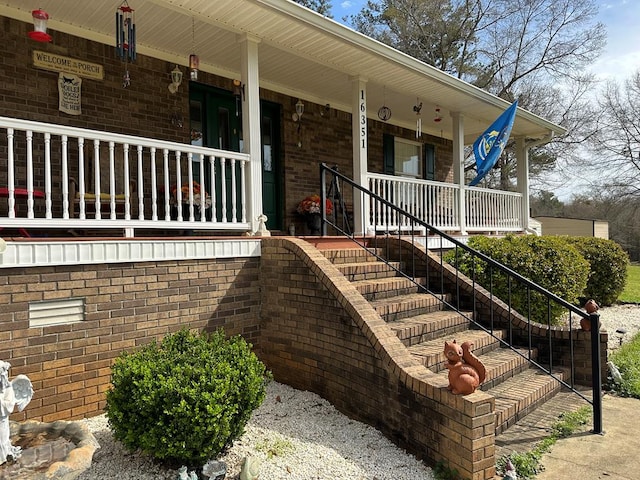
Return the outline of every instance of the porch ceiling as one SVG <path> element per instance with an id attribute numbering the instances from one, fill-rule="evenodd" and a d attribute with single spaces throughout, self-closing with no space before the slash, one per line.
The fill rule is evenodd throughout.
<path id="1" fill-rule="evenodd" d="M 191 52 L 199 54 L 201 70 L 232 78 L 240 78 L 240 53 L 239 35 L 247 34 L 259 40 L 259 73 L 262 87 L 341 110 L 351 111 L 351 78 L 359 76 L 367 81 L 368 117 L 377 118 L 377 109 L 386 104 L 392 111 L 391 123 L 415 129 L 416 117 L 412 107 L 419 101 L 423 102 L 422 115 L 423 132 L 452 139 L 452 112 L 461 112 L 464 117 L 465 140 L 470 144 L 509 104 L 483 91 L 287 0 L 130 0 L 129 5 L 134 8 L 138 40 L 138 52 L 184 66 Z M 40 1 L 39 5 L 50 15 L 49 25 L 55 45 L 55 31 L 61 31 L 114 46 L 114 17 L 118 2 L 79 2 L 75 0 Z M 536 140 L 552 133 L 563 133 L 565 129 L 520 108 L 511 134 Z M 24 0 L 3 0 L 0 4 L 0 14 L 30 22 L 32 5 L 25 5 Z M 441 109 L 442 122 L 434 123 L 436 105 Z M 304 115 L 320 115 L 320 111 L 313 111 L 308 106 Z"/>

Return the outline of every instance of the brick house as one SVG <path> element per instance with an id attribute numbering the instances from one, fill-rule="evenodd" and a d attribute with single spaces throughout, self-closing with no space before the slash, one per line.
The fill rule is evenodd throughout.
<path id="1" fill-rule="evenodd" d="M 287 0 L 172 1 L 140 0 L 129 4 L 135 11 L 135 59 L 131 42 L 119 57 L 114 16 L 123 10 L 103 2 L 58 1 L 47 7 L 49 43 L 32 40 L 32 10 L 19 0 L 7 0 L 0 8 L 0 37 L 5 51 L 0 61 L 0 223 L 5 241 L 0 246 L 0 301 L 6 306 L 0 314 L 0 357 L 12 364 L 12 376 L 23 372 L 32 378 L 36 393 L 25 417 L 48 421 L 101 414 L 113 359 L 121 353 L 184 326 L 244 335 L 288 384 L 322 393 L 344 411 L 354 411 L 346 385 L 357 383 L 364 392 L 382 379 L 363 377 L 351 353 L 362 350 L 373 334 L 346 324 L 351 308 L 335 296 L 337 277 L 313 278 L 320 259 L 300 239 L 277 236 L 293 230 L 304 233 L 307 226 L 295 210 L 301 199 L 319 190 L 318 164 L 334 165 L 360 185 L 382 194 L 409 186 L 450 206 L 445 215 L 433 216 L 437 204 L 419 209 L 434 225 L 460 235 L 489 231 L 522 232 L 528 228 L 528 148 L 564 131 L 558 126 L 519 108 L 511 134 L 517 144 L 518 180 L 516 193 L 465 186 L 464 151 L 508 105 L 504 101 Z M 439 398 L 441 385 L 406 371 L 382 336 L 370 361 L 396 380 L 420 408 L 462 408 L 463 418 L 444 425 L 437 414 L 419 422 L 428 432 L 399 442 L 431 462 L 449 458 L 446 452 L 457 437 L 467 460 L 449 459 L 472 478 L 492 478 L 495 467 L 490 433 L 480 434 L 470 426 L 474 417 L 493 418 L 492 399 L 481 394 L 469 400 Z M 308 321 L 326 322 L 326 310 L 342 320 L 339 326 L 323 325 L 323 340 L 351 351 L 329 366 L 317 359 L 323 349 L 313 346 L 307 360 L 299 362 L 281 349 L 287 342 L 274 333 L 309 328 Z M 375 226 L 366 206 L 348 198 L 356 233 Z M 410 414 L 398 399 L 398 414 L 387 425 L 410 423 Z M 258 230 L 262 213 L 274 238 L 245 235 Z M 187 65 L 194 52 L 200 58 L 197 74 Z M 376 405 L 361 419 L 374 423 Z M 297 337 L 313 345 L 309 330 Z M 343 376 L 344 382 L 330 382 L 329 375 Z M 370 312 L 358 316 L 363 329 Z M 275 283 L 292 295 L 272 291 Z M 469 431 L 469 444 L 459 437 Z"/>

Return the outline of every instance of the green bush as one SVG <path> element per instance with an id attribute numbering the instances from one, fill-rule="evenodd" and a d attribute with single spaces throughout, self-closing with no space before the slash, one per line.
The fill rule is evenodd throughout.
<path id="1" fill-rule="evenodd" d="M 592 298 L 601 306 L 607 306 L 615 303 L 625 287 L 629 262 L 628 254 L 614 241 L 600 238 L 586 237 L 563 237 L 567 242 L 575 247 L 590 264 L 590 274 L 585 291 L 581 297 L 581 303 Z"/>
<path id="2" fill-rule="evenodd" d="M 576 249 L 564 240 L 556 237 L 518 236 L 509 235 L 503 238 L 476 236 L 471 238 L 468 243 L 470 247 L 481 252 L 526 278 L 536 283 L 570 303 L 577 304 L 586 287 L 589 270 L 589 264 Z M 531 311 L 531 319 L 546 324 L 547 312 L 551 313 L 551 323 L 557 325 L 561 324 L 561 315 L 565 312 L 564 308 L 554 302 L 549 303 L 546 297 L 513 280 L 509 282 L 507 275 L 494 268 L 489 268 L 487 263 L 471 256 L 468 252 L 458 249 L 458 256 L 452 251 L 445 255 L 445 260 L 458 268 L 465 274 L 487 289 L 492 288 L 493 294 L 505 302 L 509 302 L 509 287 L 511 291 L 510 299 L 512 307 L 525 316 Z"/>
<path id="3" fill-rule="evenodd" d="M 269 374 L 245 341 L 239 336 L 227 339 L 221 330 L 211 335 L 194 333 L 184 329 L 165 337 L 160 343 L 154 342 L 133 353 L 122 353 L 112 368 L 112 387 L 106 394 L 106 413 L 115 438 L 131 450 L 139 449 L 168 464 L 202 465 L 206 460 L 214 458 L 241 435 L 252 413 L 264 401 Z"/>

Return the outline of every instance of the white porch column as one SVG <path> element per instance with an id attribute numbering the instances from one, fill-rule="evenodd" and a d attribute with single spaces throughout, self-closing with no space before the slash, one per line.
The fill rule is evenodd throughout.
<path id="1" fill-rule="evenodd" d="M 529 199 L 529 166 L 528 149 L 524 137 L 516 137 L 516 153 L 517 175 L 517 191 L 522 194 L 522 209 L 521 213 L 522 219 L 522 230 L 527 229 L 529 225 L 530 202 Z"/>
<path id="2" fill-rule="evenodd" d="M 458 219 L 461 234 L 466 234 L 466 211 L 465 188 L 464 155 L 464 126 L 463 117 L 460 112 L 452 112 L 451 115 L 453 119 L 453 158 L 454 182 L 459 186 L 458 205 Z"/>
<path id="3" fill-rule="evenodd" d="M 242 104 L 243 138 L 244 145 L 243 151 L 251 156 L 248 178 L 247 218 L 253 232 L 257 231 L 259 223 L 257 218 L 263 213 L 262 194 L 262 159 L 260 125 L 259 71 L 258 66 L 258 49 L 259 39 L 243 34 L 238 40 L 241 45 L 241 80 L 244 85 L 244 100 Z"/>
<path id="4" fill-rule="evenodd" d="M 368 160 L 367 151 L 368 136 L 367 123 L 366 80 L 355 76 L 352 80 L 352 126 L 353 148 L 353 179 L 355 183 L 364 187 L 368 188 L 366 177 Z M 369 203 L 364 201 L 362 196 L 354 193 L 353 205 L 354 219 L 354 234 L 359 235 L 364 234 L 367 226 L 369 215 Z"/>

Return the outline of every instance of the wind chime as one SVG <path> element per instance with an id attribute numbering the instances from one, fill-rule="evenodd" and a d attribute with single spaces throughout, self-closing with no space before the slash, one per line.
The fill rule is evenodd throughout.
<path id="1" fill-rule="evenodd" d="M 116 55 L 125 62 L 125 73 L 123 76 L 123 88 L 127 88 L 130 84 L 130 75 L 126 63 L 135 61 L 137 56 L 136 47 L 136 30 L 134 16 L 134 10 L 129 6 L 126 0 L 116 9 Z"/>
<path id="2" fill-rule="evenodd" d="M 195 20 L 192 16 L 192 52 L 189 57 L 190 80 L 194 81 L 198 81 L 199 59 L 198 55 L 195 52 Z"/>
<path id="3" fill-rule="evenodd" d="M 390 119 L 392 115 L 391 109 L 387 106 L 386 105 L 386 87 L 383 87 L 383 105 L 378 111 L 378 116 L 382 121 L 386 121 Z"/>
<path id="4" fill-rule="evenodd" d="M 416 114 L 417 118 L 416 123 L 416 137 L 417 139 L 421 137 L 422 133 L 422 124 L 421 111 L 423 104 L 417 98 L 417 104 L 413 106 L 413 110 Z"/>

